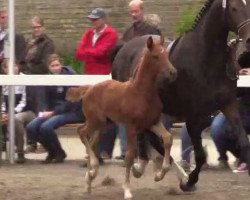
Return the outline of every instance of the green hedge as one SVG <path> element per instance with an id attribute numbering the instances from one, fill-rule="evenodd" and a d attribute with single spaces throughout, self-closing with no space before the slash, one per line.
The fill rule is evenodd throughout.
<path id="1" fill-rule="evenodd" d="M 191 29 L 195 19 L 199 11 L 199 6 L 195 6 L 194 5 L 190 6 L 187 6 L 183 8 L 180 15 L 180 19 L 176 26 L 175 31 L 177 34 L 182 35 L 186 32 L 190 30 Z"/>
<path id="2" fill-rule="evenodd" d="M 71 66 L 77 73 L 78 74 L 83 74 L 84 63 L 76 60 L 74 55 L 66 54 L 60 56 L 62 57 L 64 61 L 64 65 L 67 66 Z"/>

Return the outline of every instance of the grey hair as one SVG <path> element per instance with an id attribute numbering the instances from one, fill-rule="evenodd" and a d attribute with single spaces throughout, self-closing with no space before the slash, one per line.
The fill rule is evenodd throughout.
<path id="1" fill-rule="evenodd" d="M 162 21 L 160 17 L 158 16 L 160 15 L 154 14 L 145 14 L 144 16 L 144 20 L 149 24 L 157 28 L 159 28 L 159 24 L 160 25 Z"/>

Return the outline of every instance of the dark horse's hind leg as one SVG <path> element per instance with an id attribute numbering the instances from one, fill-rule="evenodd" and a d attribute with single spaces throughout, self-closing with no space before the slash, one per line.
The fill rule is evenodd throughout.
<path id="1" fill-rule="evenodd" d="M 209 125 L 209 117 L 202 117 L 198 116 L 198 117 L 188 119 L 186 123 L 187 129 L 191 139 L 193 146 L 194 149 L 196 166 L 194 170 L 189 174 L 189 177 L 187 183 L 182 183 L 180 184 L 180 188 L 184 191 L 192 191 L 195 189 L 194 185 L 198 182 L 199 174 L 201 170 L 202 166 L 206 161 L 206 155 L 203 149 L 201 136 L 201 132 Z"/>
<path id="2" fill-rule="evenodd" d="M 238 142 L 240 146 L 240 159 L 242 162 L 246 162 L 248 167 L 248 172 L 250 176 L 250 147 L 249 140 L 247 136 L 246 132 L 243 127 L 241 119 L 239 113 L 238 104 L 235 102 L 234 102 L 221 111 L 223 112 L 223 113 L 227 118 L 230 122 L 232 126 L 233 133 L 238 136 Z"/>
<path id="3" fill-rule="evenodd" d="M 148 147 L 147 149 L 148 143 L 147 145 L 148 141 L 156 151 L 163 156 L 164 156 L 164 150 L 162 140 L 157 135 L 152 132 L 148 130 L 143 133 L 139 134 L 137 138 L 138 151 L 138 155 L 140 159 L 144 160 L 148 160 L 147 151 Z"/>

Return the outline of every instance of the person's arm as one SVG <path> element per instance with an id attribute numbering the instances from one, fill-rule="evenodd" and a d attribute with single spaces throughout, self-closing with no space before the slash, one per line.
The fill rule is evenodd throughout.
<path id="1" fill-rule="evenodd" d="M 81 61 L 90 62 L 92 58 L 86 56 L 85 51 L 88 45 L 86 45 L 90 42 L 88 41 L 90 38 L 90 30 L 87 30 L 87 31 L 83 36 L 81 41 L 79 45 L 77 46 L 75 54 L 76 59 Z"/>
<path id="2" fill-rule="evenodd" d="M 1 113 L 4 114 L 6 113 L 6 103 L 4 99 L 2 101 L 1 109 Z"/>
<path id="3" fill-rule="evenodd" d="M 55 52 L 55 47 L 53 42 L 52 41 L 48 41 L 44 46 L 43 50 L 42 51 L 42 55 L 40 61 L 41 62 L 36 64 L 36 68 L 39 70 L 41 70 L 41 74 L 49 73 L 48 72 L 47 63 L 47 59 L 49 55 Z"/>
<path id="4" fill-rule="evenodd" d="M 7 96 L 9 92 L 8 90 L 8 86 L 2 86 L 2 92 L 1 96 L 2 100 L 1 111 L 2 114 L 6 114 L 7 112 L 7 106 L 6 102 L 8 98 L 8 96 Z"/>
<path id="5" fill-rule="evenodd" d="M 16 113 L 18 113 L 22 112 L 25 107 L 27 103 L 26 94 L 26 88 L 25 86 L 23 87 L 19 87 L 22 88 L 21 94 L 21 98 L 19 102 L 17 104 L 14 110 L 15 110 Z"/>
<path id="6" fill-rule="evenodd" d="M 114 32 L 109 32 L 111 33 L 106 33 L 105 37 L 105 41 L 102 43 L 101 43 L 96 47 L 94 47 L 82 48 L 80 54 L 79 53 L 77 54 L 78 58 L 84 58 L 86 62 L 86 58 L 103 59 L 107 58 L 106 57 L 112 49 L 116 44 L 118 40 L 118 35 Z"/>
<path id="7" fill-rule="evenodd" d="M 244 68 L 239 70 L 239 74 L 242 75 L 250 75 L 250 65 L 249 68 Z"/>
<path id="8" fill-rule="evenodd" d="M 48 73 L 47 60 L 48 55 L 53 53 L 55 52 L 55 48 L 54 44 L 52 40 L 47 40 L 43 45 L 44 46 L 40 47 L 42 49 L 40 50 L 39 48 L 39 53 L 36 53 L 34 58 L 32 60 L 32 69 L 30 69 L 32 74 L 46 74 Z"/>
<path id="9" fill-rule="evenodd" d="M 16 61 L 17 59 L 22 66 L 25 62 L 25 56 L 26 52 L 25 51 L 27 44 L 25 39 L 23 35 L 21 34 L 16 34 L 15 37 L 15 51 Z"/>

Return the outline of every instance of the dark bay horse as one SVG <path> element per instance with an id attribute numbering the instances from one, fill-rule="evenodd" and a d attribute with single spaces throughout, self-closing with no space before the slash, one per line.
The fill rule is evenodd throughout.
<path id="1" fill-rule="evenodd" d="M 125 158 L 126 173 L 124 187 L 123 185 L 125 199 L 133 198 L 129 187 L 130 179 L 130 171 L 133 164 L 136 153 L 136 144 L 137 134 L 149 129 L 158 135 L 163 138 L 163 142 L 165 151 L 165 156 L 162 168 L 155 178 L 158 181 L 162 179 L 170 167 L 170 149 L 172 145 L 172 136 L 164 127 L 160 121 L 160 117 L 162 112 L 163 106 L 160 99 L 156 82 L 158 74 L 163 73 L 171 79 L 176 79 L 176 70 L 171 64 L 165 47 L 163 38 L 149 36 L 145 42 L 146 46 L 144 50 L 134 74 L 134 78 L 125 82 L 121 82 L 114 80 L 108 80 L 92 86 L 84 86 L 76 88 L 70 88 L 67 94 L 68 101 L 78 101 L 82 98 L 83 106 L 83 111 L 86 118 L 86 122 L 78 128 L 78 133 L 88 152 L 90 165 L 89 170 L 86 174 L 89 192 L 91 188 L 91 181 L 96 177 L 98 170 L 98 161 L 87 138 L 93 135 L 96 131 L 100 131 L 106 124 L 107 118 L 115 122 L 123 123 L 126 127 L 127 139 L 127 150 Z"/>
<path id="2" fill-rule="evenodd" d="M 188 181 L 180 184 L 180 188 L 184 191 L 189 191 L 193 190 L 195 185 L 198 181 L 200 171 L 202 166 L 206 160 L 206 157 L 202 146 L 201 135 L 202 130 L 208 125 L 207 116 L 220 109 L 230 121 L 232 125 L 234 132 L 238 137 L 242 152 L 242 157 L 248 164 L 248 169 L 250 173 L 250 145 L 240 119 L 236 99 L 236 92 L 237 86 L 236 77 L 232 77 L 228 75 L 228 68 L 226 64 L 229 58 L 228 51 L 227 42 L 229 31 L 235 32 L 242 40 L 243 45 L 250 36 L 250 0 L 207 0 L 197 17 L 192 29 L 177 40 L 170 51 L 170 60 L 176 68 L 178 72 L 177 80 L 171 83 L 162 75 L 159 79 L 159 94 L 164 106 L 164 113 L 179 118 L 185 119 L 188 131 L 194 147 L 196 166 L 194 170 L 190 173 Z M 124 45 L 118 52 L 114 60 L 112 74 L 113 78 L 122 81 L 128 80 L 131 75 L 132 68 L 135 67 L 146 37 L 141 37 L 133 40 Z"/>

